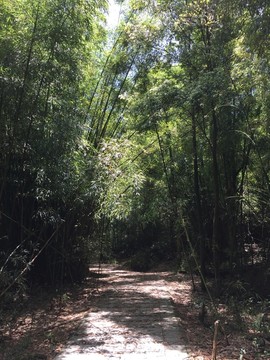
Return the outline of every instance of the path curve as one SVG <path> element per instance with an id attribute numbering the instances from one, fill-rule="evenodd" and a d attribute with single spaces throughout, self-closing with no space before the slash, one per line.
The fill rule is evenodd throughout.
<path id="1" fill-rule="evenodd" d="M 176 317 L 166 282 L 166 273 L 141 273 L 122 270 L 114 266 L 104 265 L 102 271 L 108 285 L 96 303 L 95 311 L 91 311 L 84 320 L 80 328 L 68 343 L 66 349 L 54 359 L 57 360 L 152 360 L 187 360 L 188 356 L 185 350 L 183 332 Z M 98 271 L 98 268 L 91 268 L 91 271 Z"/>

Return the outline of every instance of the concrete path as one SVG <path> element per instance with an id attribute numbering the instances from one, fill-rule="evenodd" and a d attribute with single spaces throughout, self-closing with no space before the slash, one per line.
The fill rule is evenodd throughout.
<path id="1" fill-rule="evenodd" d="M 104 275 L 109 274 L 105 279 L 109 282 L 109 287 L 99 298 L 94 311 L 88 314 L 81 327 L 70 341 L 65 351 L 54 359 L 56 360 L 163 360 L 187 360 L 188 356 L 183 345 L 183 339 L 177 318 L 175 317 L 168 290 L 165 273 L 139 273 L 120 270 L 114 267 L 106 266 L 101 269 Z"/>

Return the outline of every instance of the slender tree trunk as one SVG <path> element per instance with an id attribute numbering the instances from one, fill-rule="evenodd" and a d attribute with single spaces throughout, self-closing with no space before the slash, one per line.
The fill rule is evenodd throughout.
<path id="1" fill-rule="evenodd" d="M 173 241 L 175 241 L 176 251 L 176 256 L 178 260 L 180 260 L 181 250 L 181 239 L 177 230 L 176 231 L 178 216 L 179 216 L 178 211 L 176 199 L 174 195 L 174 190 L 172 187 L 171 179 L 170 178 L 168 168 L 166 164 L 162 143 L 159 133 L 157 125 L 155 125 L 155 128 L 158 141 L 159 145 L 160 153 L 162 161 L 164 171 L 166 179 L 169 198 L 170 198 L 173 211 L 171 222 L 170 227 L 171 225 L 171 237 L 173 237 Z"/>
<path id="2" fill-rule="evenodd" d="M 18 102 L 18 103 L 15 110 L 14 121 L 14 136 L 15 136 L 19 118 L 20 118 L 22 107 L 26 89 L 27 82 L 29 77 L 29 71 L 30 63 L 32 58 L 32 54 L 34 49 L 34 45 L 36 40 L 36 34 L 39 16 L 39 4 L 37 9 L 36 14 L 35 20 L 32 32 L 32 36 L 31 39 L 25 68 L 24 73 L 24 75 L 22 87 L 19 95 Z"/>
<path id="3" fill-rule="evenodd" d="M 194 179 L 194 190 L 196 198 L 196 210 L 197 214 L 198 228 L 200 247 L 200 267 L 201 277 L 205 276 L 205 237 L 202 217 L 201 196 L 200 186 L 199 179 L 198 156 L 197 145 L 197 131 L 196 120 L 195 116 L 194 109 L 192 109 L 192 128 L 193 150 L 193 157 Z M 201 286 L 204 287 L 204 280 L 201 281 Z"/>
<path id="4" fill-rule="evenodd" d="M 210 104 L 211 121 L 210 128 L 211 133 L 210 137 L 211 141 L 212 159 L 212 166 L 214 201 L 213 227 L 212 236 L 212 247 L 215 279 L 217 290 L 219 289 L 220 275 L 220 251 L 222 231 L 221 215 L 220 196 L 219 168 L 218 161 L 218 119 L 215 108 L 216 106 L 212 97 Z M 207 70 L 210 74 L 214 70 L 216 66 L 212 54 L 212 47 L 211 30 L 208 24 L 201 27 L 201 31 L 202 39 L 204 43 L 205 49 L 207 56 L 206 60 Z"/>
<path id="5" fill-rule="evenodd" d="M 220 271 L 220 251 L 222 231 L 221 217 L 220 198 L 219 170 L 218 161 L 218 122 L 215 110 L 212 103 L 212 167 L 213 175 L 214 197 L 214 211 L 213 222 L 212 245 L 213 256 L 215 279 L 217 287 L 219 287 Z"/>

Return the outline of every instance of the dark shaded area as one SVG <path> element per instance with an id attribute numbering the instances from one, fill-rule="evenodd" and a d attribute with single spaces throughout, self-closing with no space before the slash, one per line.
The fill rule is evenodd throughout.
<path id="1" fill-rule="evenodd" d="M 25 360 L 39 358 L 50 360 L 54 358 L 55 354 L 55 350 L 65 344 L 72 335 L 81 324 L 83 319 L 89 311 L 91 312 L 100 293 L 100 289 L 105 285 L 104 281 L 99 277 L 106 277 L 105 274 L 91 273 L 96 276 L 90 276 L 80 284 L 66 285 L 59 288 L 48 286 L 33 286 L 27 297 L 11 301 L 12 306 L 6 306 L 1 313 L 0 330 L 0 360 Z"/>

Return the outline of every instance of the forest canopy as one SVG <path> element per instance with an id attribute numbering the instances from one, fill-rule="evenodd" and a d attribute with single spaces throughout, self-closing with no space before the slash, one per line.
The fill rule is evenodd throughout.
<path id="1" fill-rule="evenodd" d="M 179 269 L 192 269 L 201 275 L 212 274 L 218 283 L 224 273 L 239 273 L 248 266 L 261 265 L 265 285 L 268 280 L 270 253 L 270 90 L 269 86 L 270 64 L 270 6 L 266 0 L 195 0 L 117 1 L 121 6 L 119 26 L 112 29 L 107 26 L 108 3 L 104 0 L 1 0 L 0 7 L 0 297 L 6 296 L 11 291 L 21 291 L 32 281 L 55 284 L 83 279 L 90 263 L 100 260 L 129 259 L 134 270 L 146 270 L 158 261 L 176 259 Z"/>

